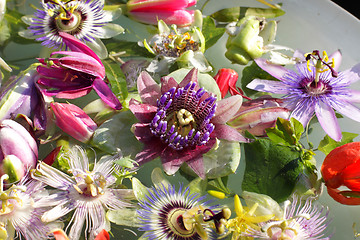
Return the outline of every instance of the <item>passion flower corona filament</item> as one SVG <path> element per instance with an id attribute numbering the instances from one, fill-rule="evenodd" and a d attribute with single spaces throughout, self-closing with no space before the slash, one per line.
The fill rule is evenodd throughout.
<path id="1" fill-rule="evenodd" d="M 210 121 L 213 116 L 214 116 L 216 108 L 216 97 L 210 96 L 205 99 L 202 98 L 206 92 L 205 90 L 201 88 L 196 91 L 195 89 L 196 83 L 190 82 L 185 87 L 179 88 L 173 87 L 159 98 L 157 102 L 158 110 L 150 125 L 150 129 L 153 135 L 160 137 L 162 141 L 175 150 L 180 150 L 186 147 L 196 145 L 200 146 L 207 143 L 214 128 L 214 125 Z"/>

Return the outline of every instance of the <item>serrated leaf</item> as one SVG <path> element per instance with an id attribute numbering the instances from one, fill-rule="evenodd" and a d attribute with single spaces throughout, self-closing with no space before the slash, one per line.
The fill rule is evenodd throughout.
<path id="1" fill-rule="evenodd" d="M 207 49 L 214 45 L 223 35 L 225 32 L 225 28 L 217 28 L 215 23 L 214 19 L 209 16 L 205 18 L 204 17 L 203 23 L 202 32 L 205 38 L 205 49 Z"/>
<path id="2" fill-rule="evenodd" d="M 301 160 L 302 151 L 297 151 L 290 147 L 277 144 L 268 139 L 259 139 L 255 141 L 244 145 L 246 166 L 242 187 L 244 191 L 254 192 L 268 195 L 278 202 L 281 202 L 287 199 L 293 191 L 299 175 L 303 170 L 304 166 Z"/>
<path id="3" fill-rule="evenodd" d="M 126 99 L 128 95 L 128 93 L 126 79 L 120 67 L 117 63 L 109 61 L 103 61 L 104 66 L 105 68 L 107 79 L 109 80 L 111 87 L 111 89 L 116 96 L 122 101 Z"/>
<path id="4" fill-rule="evenodd" d="M 327 155 L 328 154 L 335 148 L 351 142 L 353 142 L 354 138 L 355 138 L 360 134 L 345 132 L 342 133 L 342 138 L 340 142 L 338 142 L 334 140 L 327 135 L 320 141 L 318 148 L 321 151 L 325 154 Z"/>

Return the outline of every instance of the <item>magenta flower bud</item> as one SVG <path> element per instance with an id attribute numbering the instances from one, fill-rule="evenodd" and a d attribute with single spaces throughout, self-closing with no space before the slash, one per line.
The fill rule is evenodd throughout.
<path id="1" fill-rule="evenodd" d="M 194 20 L 194 10 L 186 10 L 185 8 L 192 6 L 196 4 L 196 0 L 131 0 L 126 3 L 127 11 L 127 15 L 131 18 L 137 21 L 148 24 L 156 25 L 158 22 L 158 20 L 162 20 L 168 25 L 175 24 L 180 27 L 189 26 Z"/>
<path id="2" fill-rule="evenodd" d="M 54 96 L 58 98 L 72 99 L 81 97 L 88 94 L 93 89 L 108 106 L 116 110 L 120 110 L 122 106 L 118 99 L 111 90 L 105 81 L 105 69 L 99 57 L 85 44 L 71 35 L 63 32 L 58 33 L 63 39 L 67 46 L 72 51 L 62 51 L 52 52 L 50 59 L 37 59 L 43 64 L 36 69 L 41 76 L 37 82 L 42 88 L 43 93 L 48 96 Z M 62 57 L 54 57 L 54 55 L 65 55 Z"/>
<path id="3" fill-rule="evenodd" d="M 269 97 L 261 97 L 261 98 L 250 100 L 243 103 L 239 110 L 230 121 L 226 122 L 231 126 L 236 129 L 242 134 L 246 129 L 252 134 L 256 136 L 265 136 L 266 134 L 265 129 L 276 126 L 275 125 L 277 118 L 281 118 L 288 119 L 290 114 L 289 109 L 283 107 L 283 101 L 280 99 Z"/>
<path id="4" fill-rule="evenodd" d="M 10 178 L 10 182 L 13 182 L 19 180 L 27 173 L 28 169 L 35 167 L 38 159 L 38 148 L 37 144 L 35 140 L 27 130 L 20 124 L 12 120 L 7 119 L 0 122 L 0 175 L 8 174 Z"/>
<path id="5" fill-rule="evenodd" d="M 75 105 L 66 103 L 54 103 L 56 102 L 50 104 L 56 118 L 56 123 L 58 127 L 71 136 L 76 139 L 84 143 L 89 141 L 97 127 L 96 123 L 80 108 Z"/>

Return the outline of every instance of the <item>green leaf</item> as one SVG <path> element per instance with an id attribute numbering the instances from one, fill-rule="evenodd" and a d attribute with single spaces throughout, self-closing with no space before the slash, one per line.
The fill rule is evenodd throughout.
<path id="1" fill-rule="evenodd" d="M 281 202 L 287 199 L 293 191 L 299 175 L 303 170 L 304 166 L 301 160 L 302 153 L 290 147 L 277 144 L 268 139 L 259 139 L 255 141 L 244 145 L 246 166 L 242 187 L 244 191 L 254 192 L 268 195 L 278 202 Z"/>
<path id="2" fill-rule="evenodd" d="M 126 226 L 131 227 L 140 227 L 139 215 L 137 213 L 137 209 L 135 208 L 123 208 L 119 210 L 110 210 L 106 213 L 106 217 L 109 221 L 118 225 Z"/>
<path id="3" fill-rule="evenodd" d="M 219 22 L 230 22 L 237 21 L 242 18 L 246 16 L 252 16 L 268 18 L 274 18 L 282 15 L 286 13 L 282 9 L 266 8 L 260 8 L 240 7 L 234 7 L 230 8 L 226 8 L 218 11 L 210 15 L 212 17 Z"/>
<path id="4" fill-rule="evenodd" d="M 205 18 L 204 17 L 203 23 L 202 32 L 206 40 L 205 43 L 205 49 L 207 49 L 214 45 L 223 35 L 225 32 L 225 28 L 217 28 L 215 23 L 214 19 L 209 16 Z"/>
<path id="5" fill-rule="evenodd" d="M 134 167 L 134 163 L 135 161 L 129 157 L 123 157 L 119 159 L 114 162 L 116 164 L 117 164 L 122 167 L 129 168 L 129 169 Z"/>
<path id="6" fill-rule="evenodd" d="M 259 94 L 259 92 L 251 89 L 248 89 L 246 86 L 254 79 L 259 78 L 257 79 L 273 80 L 278 81 L 277 79 L 272 76 L 268 73 L 263 70 L 254 62 L 252 64 L 244 68 L 242 72 L 241 85 L 242 90 L 244 91 L 247 96 L 251 96 L 255 94 Z M 262 93 L 260 94 L 264 94 L 266 93 Z"/>
<path id="7" fill-rule="evenodd" d="M 360 134 L 345 132 L 342 133 L 342 138 L 340 142 L 338 142 L 334 140 L 327 135 L 320 141 L 318 148 L 321 151 L 325 154 L 327 155 L 328 154 L 335 148 L 351 142 L 353 142 L 354 138 L 355 138 Z"/>
<path id="8" fill-rule="evenodd" d="M 93 146 L 98 148 L 107 153 L 113 154 L 118 152 L 120 148 L 124 156 L 134 157 L 137 152 L 141 151 L 142 145 L 135 137 L 131 130 L 131 126 L 138 121 L 130 111 L 123 111 L 125 112 L 120 112 L 110 119 L 106 121 L 100 126 L 96 129 L 90 143 Z"/>
<path id="9" fill-rule="evenodd" d="M 111 39 L 105 40 L 107 39 L 102 40 L 104 43 L 109 52 L 126 52 L 121 56 L 126 57 L 131 56 L 131 57 L 135 56 L 139 56 L 151 58 L 155 57 L 151 53 L 147 51 L 145 47 L 143 47 L 139 46 L 137 42 L 132 42 L 120 40 L 113 38 Z"/>
<path id="10" fill-rule="evenodd" d="M 220 192 L 224 192 L 226 194 L 230 194 L 231 192 L 231 191 L 227 186 L 228 176 L 224 176 L 226 177 L 218 178 L 217 178 L 208 182 L 208 189 L 210 190 L 214 189 L 220 191 Z"/>
<path id="11" fill-rule="evenodd" d="M 268 136 L 274 143 L 278 144 L 282 144 L 288 146 L 295 146 L 297 145 L 304 130 L 303 126 L 300 122 L 293 118 L 290 121 L 285 119 L 279 118 L 278 118 L 276 122 L 276 126 L 271 128 L 266 129 L 266 132 Z"/>
<path id="12" fill-rule="evenodd" d="M 117 97 L 118 98 L 123 101 L 127 98 L 128 94 L 126 79 L 120 67 L 117 63 L 113 62 L 110 60 L 106 61 L 103 61 L 103 62 L 105 69 L 107 78 L 109 81 L 111 85 L 111 89 L 113 92 Z"/>

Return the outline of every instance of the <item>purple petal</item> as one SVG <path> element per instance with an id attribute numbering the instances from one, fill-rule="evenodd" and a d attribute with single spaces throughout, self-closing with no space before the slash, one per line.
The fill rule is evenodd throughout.
<path id="1" fill-rule="evenodd" d="M 223 124 L 230 120 L 233 116 L 240 108 L 242 104 L 242 97 L 239 95 L 235 95 L 228 98 L 223 99 L 217 102 L 217 106 L 216 110 L 215 115 L 212 119 L 211 122 L 216 123 Z"/>
<path id="2" fill-rule="evenodd" d="M 356 90 L 348 89 L 346 90 L 347 92 L 347 96 L 345 97 L 343 97 L 346 101 L 351 102 L 359 103 L 360 101 L 360 91 Z"/>
<path id="3" fill-rule="evenodd" d="M 157 99 L 160 98 L 161 92 L 160 86 L 159 86 L 147 72 L 143 71 L 144 72 L 141 72 L 137 80 L 137 83 L 138 91 L 140 95 L 142 102 L 148 104 L 155 106 L 157 105 Z"/>
<path id="4" fill-rule="evenodd" d="M 360 63 L 354 66 L 350 69 L 348 69 L 342 72 L 339 73 L 343 75 L 341 76 L 344 80 L 344 85 L 345 83 L 349 84 L 353 83 L 359 80 L 360 78 Z"/>
<path id="5" fill-rule="evenodd" d="M 142 151 L 137 154 L 135 159 L 140 166 L 160 156 L 164 149 L 164 146 L 158 141 L 151 141 L 153 142 L 148 142 L 144 147 Z"/>
<path id="6" fill-rule="evenodd" d="M 194 69 L 191 69 L 181 82 L 179 84 L 180 87 L 185 87 L 189 82 L 193 82 L 197 84 L 195 85 L 198 85 L 198 81 L 197 78 L 198 74 L 198 70 L 196 68 L 192 68 Z"/>
<path id="7" fill-rule="evenodd" d="M 286 86 L 283 82 L 278 81 L 264 80 L 259 79 L 255 79 L 249 83 L 246 87 L 257 91 L 274 93 L 277 94 L 287 94 L 288 92 L 288 90 Z"/>
<path id="8" fill-rule="evenodd" d="M 304 101 L 299 101 L 296 106 L 294 110 L 292 112 L 290 116 L 290 118 L 294 118 L 301 122 L 304 127 L 306 127 L 306 126 L 314 114 L 315 108 L 314 104 L 312 102 L 308 103 L 307 103 Z"/>
<path id="9" fill-rule="evenodd" d="M 205 179 L 205 172 L 203 160 L 202 156 L 187 162 L 188 165 L 200 178 Z"/>
<path id="10" fill-rule="evenodd" d="M 226 125 L 216 125 L 214 130 L 213 133 L 215 134 L 216 138 L 223 139 L 230 141 L 234 141 L 247 143 L 250 142 L 250 139 L 246 138 L 243 136 L 235 129 L 230 126 Z"/>
<path id="11" fill-rule="evenodd" d="M 321 101 L 319 101 L 315 106 L 315 112 L 320 124 L 324 130 L 330 137 L 336 141 L 340 141 L 342 137 L 341 130 L 338 122 L 334 112 L 330 105 Z"/>
<path id="12" fill-rule="evenodd" d="M 141 104 L 137 101 L 133 99 L 131 99 L 129 103 L 129 108 L 131 111 L 140 122 L 145 123 L 150 123 L 153 118 L 154 118 L 155 114 L 157 111 L 157 107 L 152 105 L 146 104 Z"/>
<path id="13" fill-rule="evenodd" d="M 171 88 L 175 87 L 179 87 L 179 85 L 173 77 L 170 77 L 166 76 L 161 78 L 161 93 L 163 94 L 170 90 Z"/>
<path id="14" fill-rule="evenodd" d="M 274 64 L 268 63 L 266 59 L 259 58 L 254 60 L 260 68 L 267 72 L 274 77 L 280 80 L 283 80 L 283 77 L 287 74 L 289 70 L 282 66 Z"/>
<path id="15" fill-rule="evenodd" d="M 132 125 L 134 133 L 134 134 L 137 139 L 138 140 L 146 144 L 146 143 L 150 143 L 156 141 L 157 143 L 158 138 L 154 137 L 151 132 L 148 124 L 140 123 L 136 123 Z"/>
<path id="16" fill-rule="evenodd" d="M 340 103 L 334 103 L 332 102 L 331 106 L 337 111 L 342 114 L 356 121 L 360 122 L 360 109 L 351 104 L 346 102 Z"/>
<path id="17" fill-rule="evenodd" d="M 110 107 L 116 110 L 121 110 L 122 108 L 122 106 L 119 100 L 113 93 L 109 87 L 103 80 L 96 78 L 93 83 L 93 88 L 97 93 L 102 100 Z"/>

